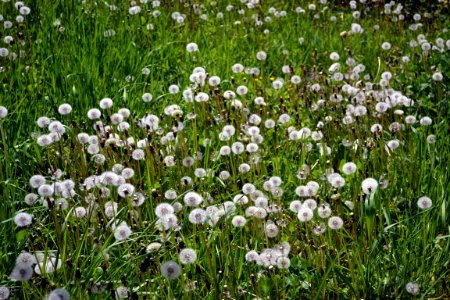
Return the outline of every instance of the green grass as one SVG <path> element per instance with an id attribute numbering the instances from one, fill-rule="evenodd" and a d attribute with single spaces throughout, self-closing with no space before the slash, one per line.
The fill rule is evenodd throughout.
<path id="1" fill-rule="evenodd" d="M 115 299 L 117 287 L 127 286 L 130 299 L 184 298 L 189 299 L 363 299 L 446 299 L 450 297 L 449 274 L 450 229 L 449 216 L 449 99 L 450 47 L 426 52 L 409 44 L 421 34 L 434 46 L 437 38 L 449 41 L 449 3 L 432 3 L 433 17 L 426 17 L 428 7 L 405 2 L 405 20 L 394 22 L 381 4 L 357 4 L 361 19 L 353 19 L 351 7 L 333 2 L 310 11 L 304 1 L 263 1 L 250 10 L 240 1 L 194 1 L 185 6 L 177 1 L 164 1 L 154 9 L 151 2 L 138 4 L 143 9 L 137 15 L 129 15 L 130 2 L 118 0 L 116 10 L 110 10 L 106 1 L 38 1 L 25 3 L 32 10 L 19 25 L 14 19 L 19 13 L 12 2 L 0 3 L 0 14 L 15 24 L 10 30 L 0 26 L 1 37 L 12 36 L 15 43 L 1 46 L 17 54 L 17 59 L 2 58 L 0 106 L 8 108 L 8 115 L 0 120 L 0 285 L 11 289 L 10 299 L 42 299 L 56 288 L 65 288 L 73 299 Z M 246 217 L 246 226 L 237 228 L 231 222 L 234 215 L 245 216 L 254 201 L 235 207 L 235 211 L 218 219 L 216 224 L 193 225 L 188 218 L 192 208 L 185 205 L 182 197 L 191 190 L 203 195 L 202 209 L 232 201 L 246 183 L 251 183 L 267 197 L 266 218 Z M 102 111 L 101 121 L 108 126 L 112 115 L 122 108 L 130 109 L 129 131 L 119 131 L 116 125 L 111 125 L 120 143 L 130 138 L 147 141 L 144 160 L 133 160 L 131 155 L 136 146 L 115 145 L 94 129 L 94 121 L 87 118 L 88 109 L 99 108 L 100 99 L 112 98 L 113 107 Z M 87 177 L 111 171 L 116 163 L 134 169 L 135 175 L 128 180 L 146 199 L 140 207 L 132 206 L 132 197 L 121 198 L 115 186 L 98 186 L 86 191 L 81 187 Z M 32 206 L 25 204 L 25 195 L 38 192 L 28 184 L 31 176 L 40 174 L 50 183 L 70 179 L 75 183 L 74 194 L 65 196 L 68 207 L 43 206 L 51 200 L 41 198 Z M 41 256 L 45 265 L 52 258 L 61 260 L 61 267 L 54 272 L 34 273 L 29 281 L 14 281 L 10 276 L 22 251 Z M 289 208 L 291 201 L 309 199 L 329 204 L 333 216 L 340 216 L 345 224 L 333 231 L 315 210 L 311 221 L 303 222 Z M 381 75 L 391 71 L 390 88 L 415 102 L 410 106 L 398 105 L 377 116 L 376 111 Z M 260 253 L 283 242 L 290 244 L 290 268 L 279 268 L 274 261 L 265 265 L 247 261 L 246 254 L 250 249 Z M 191 85 L 190 76 L 196 67 L 204 67 L 208 76 L 218 75 L 222 83 L 216 87 L 206 85 L 194 87 L 194 94 L 205 92 L 210 96 L 206 103 L 184 101 L 182 93 Z M 36 143 L 37 136 L 50 132 L 35 123 L 42 115 L 64 123 L 65 133 L 60 140 L 42 148 Z M 246 127 L 258 126 L 262 139 L 255 154 L 219 156 L 221 146 L 252 142 Z M 154 208 L 163 202 L 183 204 L 177 213 L 178 227 L 160 231 Z M 331 52 L 339 53 L 340 73 L 349 75 L 356 64 L 365 65 L 360 77 L 334 81 L 329 70 Z M 82 131 L 99 137 L 104 164 L 96 164 L 93 155 L 76 138 Z M 160 265 L 171 260 L 180 264 L 182 276 L 170 281 L 161 274 Z M 304 128 L 324 134 L 320 141 L 311 139 L 290 140 L 288 132 Z M 232 101 L 224 98 L 225 90 L 235 91 L 241 85 L 248 86 L 248 94 L 235 96 L 247 110 L 233 108 Z M 348 104 L 365 105 L 368 114 L 353 117 L 354 124 L 343 123 Z M 388 185 L 367 196 L 361 189 L 362 180 L 370 177 Z M 316 195 L 300 198 L 295 189 L 314 180 L 321 186 Z M 116 240 L 112 226 L 124 220 L 133 232 L 126 240 Z M 138 127 L 139 120 L 151 114 L 159 117 L 159 132 Z M 282 178 L 281 197 L 263 188 L 272 175 Z M 196 263 L 182 266 L 178 254 L 184 248 L 196 250 Z M 17 227 L 13 216 L 22 211 L 33 215 L 31 226 Z M 346 185 L 336 190 L 323 174 L 341 173 Z M 343 89 L 344 84 L 357 88 L 365 97 L 359 104 Z M 219 138 L 224 125 L 234 125 L 237 133 L 225 142 Z M 232 72 L 233 64 L 259 69 L 259 75 Z M 355 174 L 345 175 L 341 167 L 348 161 L 358 165 Z M 108 201 L 117 201 L 118 211 L 112 218 L 104 208 Z M 416 201 L 424 195 L 432 200 L 431 208 L 419 209 Z M 421 26 L 415 31 L 409 29 L 414 13 L 421 14 Z M 263 228 L 274 222 L 280 232 L 271 239 Z M 67 102 L 74 110 L 67 116 L 60 115 L 57 108 Z M 349 34 L 352 22 L 362 25 L 364 33 Z M 182 113 L 168 116 L 165 109 L 175 103 Z M 89 209 L 84 219 L 74 216 L 77 206 Z M 186 16 L 182 26 L 171 17 L 175 11 Z M 194 41 L 200 51 L 188 54 L 185 46 Z M 197 157 L 192 167 L 182 166 L 184 157 Z M 419 291 L 413 295 L 406 288 L 408 283 L 418 283 Z M 148 244 L 158 242 L 162 248 L 153 252 L 146 251 Z M 249 124 L 249 114 L 258 114 L 261 124 Z M 433 120 L 431 126 L 421 126 L 419 121 L 427 115 Z M 387 150 L 388 141 L 399 140 L 397 150 Z M 396 133 L 389 129 L 394 121 L 405 127 Z M 180 93 L 172 95 L 168 89 L 171 84 L 179 85 Z M 285 125 L 276 121 L 283 113 L 291 117 Z M 176 190 L 176 199 L 165 199 L 165 191 Z M 250 164 L 250 171 L 244 174 L 238 170 L 242 163 Z M 287 14 L 278 18 L 268 10 L 272 7 Z M 289 82 L 294 73 L 302 78 L 298 86 Z M 205 168 L 207 175 L 198 179 L 194 169 Z M 369 130 L 376 122 L 384 129 L 378 134 Z M 313 231 L 323 222 L 326 231 L 318 236 Z M 185 187 L 180 179 L 190 175 L 193 184 Z M 256 60 L 257 51 L 266 51 L 267 60 Z M 281 90 L 271 84 L 278 78 L 285 80 Z M 404 121 L 408 114 L 418 118 L 412 126 Z M 264 122 L 270 118 L 277 122 L 274 128 L 266 128 Z M 152 102 L 144 102 L 141 97 L 148 92 L 154 96 Z M 263 96 L 266 106 L 258 106 L 253 99 Z M 434 81 L 432 76 L 439 69 L 444 80 Z M 342 102 L 331 101 L 332 94 L 342 94 Z M 387 40 L 393 46 L 387 52 L 380 47 Z M 219 176 L 222 170 L 231 173 L 228 181 Z M 330 154 L 321 155 L 320 147 L 329 146 Z M 290 65 L 292 74 L 281 72 L 284 65 Z M 52 178 L 53 171 L 62 170 L 60 179 Z M 166 165 L 169 155 L 175 158 L 174 166 Z M 322 89 L 314 93 L 310 86 L 317 83 Z M 436 135 L 435 143 L 426 142 L 430 134 Z M 254 13 L 264 24 L 255 26 Z M 345 63 L 350 57 L 356 61 L 353 67 Z M 114 36 L 105 37 L 106 30 L 114 30 Z M 343 146 L 343 139 L 354 143 L 349 147 Z M 298 5 L 307 12 L 296 13 Z M 144 68 L 151 70 L 147 76 L 141 72 Z M 407 64 L 401 61 L 406 55 L 410 60 Z M 353 210 L 344 202 L 353 201 Z M 173 133 L 180 123 L 183 129 Z M 193 6 L 200 5 L 200 15 Z"/>

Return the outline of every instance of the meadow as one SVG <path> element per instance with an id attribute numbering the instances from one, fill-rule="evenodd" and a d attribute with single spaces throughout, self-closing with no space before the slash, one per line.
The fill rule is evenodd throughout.
<path id="1" fill-rule="evenodd" d="M 0 4 L 0 245 L 0 299 L 450 299 L 450 202 L 449 198 L 450 132 L 450 1 L 428 1 L 176 0 L 95 1 L 3 0 Z"/>

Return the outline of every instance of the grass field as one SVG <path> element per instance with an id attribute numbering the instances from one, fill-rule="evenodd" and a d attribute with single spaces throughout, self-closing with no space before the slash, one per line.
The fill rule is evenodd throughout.
<path id="1" fill-rule="evenodd" d="M 450 203 L 449 196 L 450 136 L 450 3 L 446 1 L 323 1 L 229 0 L 93 1 L 3 0 L 0 4 L 0 82 L 0 299 L 413 299 L 450 299 Z"/>

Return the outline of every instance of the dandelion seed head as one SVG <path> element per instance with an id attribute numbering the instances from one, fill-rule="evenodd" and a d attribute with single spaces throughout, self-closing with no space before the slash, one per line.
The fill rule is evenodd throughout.
<path id="1" fill-rule="evenodd" d="M 425 196 L 423 196 L 419 198 L 417 202 L 418 207 L 423 210 L 429 209 L 432 205 L 432 201 L 429 197 Z"/>
<path id="2" fill-rule="evenodd" d="M 93 108 L 88 111 L 87 116 L 90 120 L 95 120 L 100 118 L 101 117 L 101 113 L 100 110 Z"/>
<path id="3" fill-rule="evenodd" d="M 219 154 L 222 156 L 227 156 L 231 154 L 231 148 L 228 146 L 222 146 L 219 151 Z"/>
<path id="4" fill-rule="evenodd" d="M 167 230 L 171 228 L 176 228 L 178 225 L 178 219 L 175 214 L 170 214 L 168 215 L 163 215 L 157 222 L 158 224 L 163 226 L 162 228 L 165 230 Z"/>
<path id="5" fill-rule="evenodd" d="M 123 115 L 118 113 L 115 113 L 111 115 L 110 118 L 112 124 L 117 125 L 123 121 Z"/>
<path id="6" fill-rule="evenodd" d="M 381 48 L 386 51 L 391 49 L 391 44 L 388 42 L 384 42 L 383 44 L 382 42 Z"/>
<path id="7" fill-rule="evenodd" d="M 258 211 L 258 207 L 254 206 L 250 206 L 245 209 L 245 216 L 248 217 L 254 217 L 256 212 Z M 264 210 L 265 212 L 265 209 Z M 267 213 L 266 214 L 267 216 Z"/>
<path id="8" fill-rule="evenodd" d="M 277 89 L 281 89 L 283 85 L 283 81 L 279 79 L 275 80 L 272 83 L 272 87 L 277 90 Z"/>
<path id="9" fill-rule="evenodd" d="M 260 51 L 256 54 L 256 58 L 261 61 L 262 61 L 266 60 L 267 56 L 266 52 L 262 51 Z"/>
<path id="10" fill-rule="evenodd" d="M 198 45 L 195 43 L 189 43 L 188 45 L 187 43 L 186 50 L 186 51 L 190 53 L 198 51 Z"/>
<path id="11" fill-rule="evenodd" d="M 247 134 L 251 136 L 259 135 L 260 133 L 260 129 L 256 126 L 252 126 L 247 129 Z"/>
<path id="12" fill-rule="evenodd" d="M 302 205 L 302 208 L 298 211 L 297 216 L 298 214 L 298 219 L 302 222 L 306 222 L 312 219 L 314 215 L 313 210 L 307 207 L 303 207 Z"/>
<path id="13" fill-rule="evenodd" d="M 135 15 L 141 12 L 141 7 L 139 6 L 133 5 L 135 6 L 130 7 L 128 11 L 130 15 Z"/>
<path id="14" fill-rule="evenodd" d="M 362 33 L 364 31 L 360 24 L 354 23 L 352 24 L 351 25 L 351 32 L 354 33 Z"/>
<path id="15" fill-rule="evenodd" d="M 246 149 L 248 153 L 254 153 L 258 151 L 259 147 L 257 144 L 253 143 L 249 143 L 245 148 Z"/>
<path id="16" fill-rule="evenodd" d="M 352 174 L 356 172 L 357 168 L 356 164 L 352 162 L 347 162 L 342 166 L 342 170 L 344 174 L 348 175 Z"/>
<path id="17" fill-rule="evenodd" d="M 224 181 L 227 181 L 231 176 L 231 174 L 227 171 L 221 171 L 219 174 L 219 178 Z"/>
<path id="18" fill-rule="evenodd" d="M 183 186 L 189 186 L 193 184 L 193 182 L 192 178 L 188 176 L 185 176 L 181 178 L 180 181 Z"/>
<path id="19" fill-rule="evenodd" d="M 241 85 L 239 86 L 238 86 L 236 90 L 236 94 L 240 95 L 241 96 L 246 95 L 248 92 L 248 88 L 246 86 L 242 85 Z"/>
<path id="20" fill-rule="evenodd" d="M 96 146 L 99 142 L 99 140 L 98 136 L 94 135 L 90 135 L 92 136 L 89 136 L 89 138 L 88 142 L 91 144 L 96 144 Z"/>
<path id="21" fill-rule="evenodd" d="M 106 159 L 104 155 L 100 154 L 97 154 L 93 156 L 93 158 L 94 162 L 98 165 L 102 165 L 105 161 Z"/>
<path id="22" fill-rule="evenodd" d="M 235 135 L 236 131 L 235 127 L 232 125 L 225 125 L 222 130 L 222 132 L 223 132 L 229 135 L 230 137 Z"/>
<path id="23" fill-rule="evenodd" d="M 287 114 L 283 114 L 279 116 L 278 122 L 282 124 L 288 123 L 290 120 L 291 119 L 289 115 Z"/>
<path id="24" fill-rule="evenodd" d="M 309 190 L 307 186 L 299 186 L 295 189 L 295 193 L 300 197 L 309 197 L 310 195 Z"/>
<path id="25" fill-rule="evenodd" d="M 398 140 L 390 140 L 389 142 L 388 140 L 387 146 L 390 150 L 394 150 L 398 148 L 400 144 Z"/>
<path id="26" fill-rule="evenodd" d="M 87 144 L 89 140 L 89 135 L 86 133 L 82 132 L 77 135 L 77 140 L 82 144 Z"/>
<path id="27" fill-rule="evenodd" d="M 370 129 L 371 132 L 374 133 L 381 133 L 382 131 L 383 130 L 381 125 L 379 124 L 373 124 Z"/>
<path id="28" fill-rule="evenodd" d="M 324 203 L 320 205 L 319 204 L 317 211 L 318 215 L 322 218 L 326 218 L 330 217 L 331 213 L 332 213 L 331 209 L 328 204 Z"/>
<path id="29" fill-rule="evenodd" d="M 239 64 L 234 64 L 231 68 L 231 69 L 233 72 L 234 73 L 240 73 L 244 71 L 244 66 L 238 63 Z"/>
<path id="30" fill-rule="evenodd" d="M 132 158 L 135 160 L 143 160 L 145 157 L 145 152 L 141 149 L 135 149 L 132 153 Z"/>
<path id="31" fill-rule="evenodd" d="M 129 238 L 132 233 L 132 231 L 128 225 L 124 222 L 121 223 L 121 224 L 114 229 L 114 236 L 117 241 L 123 241 Z"/>
<path id="32" fill-rule="evenodd" d="M 149 253 L 155 252 L 159 250 L 162 246 L 162 244 L 157 242 L 153 242 L 149 244 L 146 248 L 146 252 Z"/>
<path id="33" fill-rule="evenodd" d="M 57 133 L 61 135 L 65 133 L 65 129 L 63 124 L 61 122 L 57 121 L 52 121 L 48 126 L 49 131 L 52 133 Z"/>
<path id="34" fill-rule="evenodd" d="M 64 288 L 58 288 L 54 290 L 47 296 L 47 298 L 45 299 L 52 300 L 68 300 L 70 299 L 70 295 L 68 291 Z"/>
<path id="35" fill-rule="evenodd" d="M 21 266 L 30 267 L 35 264 L 37 263 L 36 257 L 33 255 L 27 252 L 22 252 L 16 259 L 16 266 Z"/>
<path id="36" fill-rule="evenodd" d="M 29 182 L 31 187 L 35 188 L 39 188 L 40 186 L 45 184 L 46 182 L 46 180 L 44 176 L 40 175 L 34 175 L 30 178 Z"/>
<path id="37" fill-rule="evenodd" d="M 101 100 L 99 104 L 100 108 L 104 109 L 108 109 L 112 107 L 113 103 L 112 99 L 108 98 L 105 98 L 101 99 Z"/>
<path id="38" fill-rule="evenodd" d="M 192 191 L 185 194 L 184 199 L 184 201 L 187 206 L 194 207 L 199 206 L 203 201 L 203 197 L 199 194 L 195 192 Z"/>
<path id="39" fill-rule="evenodd" d="M 282 256 L 286 257 L 290 252 L 291 248 L 291 244 L 290 246 L 289 242 L 286 241 L 279 244 L 276 244 L 273 248 L 273 249 L 281 254 L 281 256 Z"/>
<path id="40" fill-rule="evenodd" d="M 302 207 L 310 208 L 309 209 L 313 210 L 317 208 L 317 202 L 313 199 L 307 199 L 303 202 Z"/>
<path id="41" fill-rule="evenodd" d="M 161 265 L 161 272 L 162 276 L 169 280 L 172 280 L 178 278 L 181 274 L 181 269 L 179 265 L 176 262 L 172 261 L 167 261 Z"/>
<path id="42" fill-rule="evenodd" d="M 127 299 L 128 297 L 128 288 L 124 286 L 121 286 L 116 289 L 116 295 L 118 299 Z"/>
<path id="43" fill-rule="evenodd" d="M 119 180 L 119 176 L 116 173 L 108 171 L 106 172 L 105 172 L 100 176 L 97 178 L 96 178 L 99 183 L 109 185 L 118 185 Z M 118 171 L 120 169 L 117 165 L 116 167 L 116 171 Z M 93 179 L 95 178 L 90 178 Z M 86 183 L 88 183 L 87 181 Z"/>
<path id="44" fill-rule="evenodd" d="M 365 106 L 359 105 L 356 107 L 355 108 L 354 115 L 357 116 L 362 116 L 366 115 L 367 111 L 367 108 Z M 363 100 L 364 102 L 364 99 Z"/>
<path id="45" fill-rule="evenodd" d="M 74 216 L 78 218 L 84 218 L 86 216 L 87 212 L 87 211 L 84 207 L 80 206 L 74 209 Z"/>
<path id="46" fill-rule="evenodd" d="M 37 125 L 41 128 L 49 127 L 47 126 L 50 124 L 51 120 L 47 117 L 41 117 L 37 119 Z"/>
<path id="47" fill-rule="evenodd" d="M 425 41 L 421 44 L 422 51 L 423 50 L 425 52 L 429 51 L 431 48 L 431 44 Z"/>
<path id="48" fill-rule="evenodd" d="M 335 188 L 340 188 L 344 186 L 346 182 L 345 181 L 345 180 L 341 175 L 337 173 L 332 173 L 334 174 L 330 174 L 327 179 L 328 179 L 329 183 Z"/>
<path id="49" fill-rule="evenodd" d="M 326 228 L 325 224 L 321 223 L 319 224 L 315 224 L 313 227 L 313 233 L 318 236 L 319 235 L 323 234 L 326 230 Z"/>
<path id="50" fill-rule="evenodd" d="M 52 196 L 55 192 L 54 187 L 55 186 L 47 184 L 43 184 L 39 186 L 38 191 L 39 196 L 44 197 L 44 198 Z"/>
<path id="51" fill-rule="evenodd" d="M 151 102 L 153 98 L 152 94 L 150 93 L 144 93 L 142 96 L 143 103 L 144 102 Z"/>
<path id="52" fill-rule="evenodd" d="M 250 171 L 251 167 L 249 164 L 243 163 L 244 164 L 240 164 L 238 168 L 238 171 L 243 174 L 248 173 Z"/>
<path id="53" fill-rule="evenodd" d="M 371 178 L 366 178 L 362 183 L 362 188 L 363 192 L 367 195 L 372 194 L 375 192 L 378 187 L 378 183 L 375 179 Z"/>
<path id="54" fill-rule="evenodd" d="M 274 120 L 270 119 L 269 119 L 267 120 L 266 120 L 264 124 L 267 129 L 269 129 L 274 128 L 276 124 Z"/>
<path id="55" fill-rule="evenodd" d="M 190 223 L 195 224 L 204 224 L 207 218 L 207 214 L 205 210 L 198 208 L 196 208 L 191 211 L 188 218 Z"/>
<path id="56" fill-rule="evenodd" d="M 133 169 L 129 168 L 124 168 L 121 173 L 122 176 L 126 179 L 131 179 L 134 175 L 135 173 Z"/>
<path id="57" fill-rule="evenodd" d="M 27 205 L 32 205 L 36 203 L 39 198 L 40 197 L 36 194 L 34 193 L 30 193 L 25 196 L 24 201 Z"/>
<path id="58" fill-rule="evenodd" d="M 64 198 L 59 198 L 54 201 L 54 203 L 55 207 L 59 210 L 63 210 L 67 209 L 69 205 L 67 200 Z"/>
<path id="59" fill-rule="evenodd" d="M 348 200 L 343 203 L 347 206 L 347 207 L 349 210 L 353 210 L 354 206 L 354 203 L 351 201 Z"/>
<path id="60" fill-rule="evenodd" d="M 426 116 L 420 119 L 420 125 L 425 126 L 430 126 L 432 123 L 432 119 L 430 117 Z"/>
<path id="61" fill-rule="evenodd" d="M 173 200 L 177 198 L 177 192 L 175 190 L 171 189 L 170 189 L 165 192 L 164 197 L 169 200 Z"/>
<path id="62" fill-rule="evenodd" d="M 118 188 L 118 193 L 120 197 L 125 198 L 130 196 L 134 193 L 135 189 L 135 188 L 132 184 L 126 183 L 122 183 Z"/>
<path id="63" fill-rule="evenodd" d="M 392 133 L 394 133 L 400 131 L 403 127 L 403 125 L 397 122 L 394 122 L 390 124 L 389 129 Z"/>
<path id="64" fill-rule="evenodd" d="M 0 48 L 0 57 L 7 57 L 9 54 L 9 50 L 6 48 Z M 7 28 L 10 23 L 12 27 L 12 23 L 9 21 L 5 21 L 4 23 L 4 27 Z"/>
<path id="65" fill-rule="evenodd" d="M 413 282 L 410 282 L 406 284 L 406 291 L 411 294 L 413 295 L 417 295 L 415 294 L 419 293 L 420 289 L 419 285 L 417 283 Z"/>
<path id="66" fill-rule="evenodd" d="M 0 106 L 0 119 L 2 119 L 6 117 L 8 113 L 8 111 L 6 107 L 2 106 Z"/>
<path id="67" fill-rule="evenodd" d="M 267 208 L 269 203 L 268 204 L 268 200 L 265 196 L 262 196 L 258 197 L 254 200 L 255 204 L 256 207 Z"/>
<path id="68" fill-rule="evenodd" d="M 335 216 L 328 218 L 328 225 L 331 229 L 335 230 L 340 229 L 343 225 L 343 221 L 340 217 L 336 216 Z"/>
<path id="69" fill-rule="evenodd" d="M 179 254 L 179 259 L 182 264 L 194 264 L 197 259 L 197 255 L 194 249 L 188 248 L 184 248 L 186 249 L 181 250 Z"/>
<path id="70" fill-rule="evenodd" d="M 254 193 L 256 191 L 256 187 L 252 184 L 251 183 L 247 183 L 245 184 L 244 184 L 242 188 L 242 192 L 246 195 L 248 195 Z"/>
<path id="71" fill-rule="evenodd" d="M 290 203 L 289 208 L 292 212 L 297 213 L 298 213 L 298 212 L 302 207 L 302 202 L 299 200 L 295 200 Z"/>
<path id="72" fill-rule="evenodd" d="M 276 237 L 278 235 L 279 231 L 278 227 L 273 223 L 270 223 L 265 226 L 265 232 L 267 236 L 267 237 L 272 238 Z"/>
<path id="73" fill-rule="evenodd" d="M 278 258 L 279 257 L 281 257 L 281 255 L 272 249 L 264 249 L 262 253 L 259 256 L 260 260 L 259 260 L 256 262 L 266 267 L 269 267 L 275 265 Z"/>
<path id="74" fill-rule="evenodd" d="M 195 162 L 194 158 L 193 158 L 189 156 L 183 159 L 182 163 L 184 167 L 188 168 L 193 166 Z"/>
<path id="75" fill-rule="evenodd" d="M 236 155 L 238 155 L 242 153 L 243 153 L 245 148 L 243 143 L 239 142 L 236 142 L 232 144 L 231 148 L 232 152 Z"/>
<path id="76" fill-rule="evenodd" d="M 247 221 L 245 217 L 241 216 L 237 215 L 239 216 L 234 216 L 231 222 L 234 227 L 244 227 Z"/>
<path id="77" fill-rule="evenodd" d="M 202 178 L 206 176 L 207 174 L 206 170 L 202 168 L 196 168 L 194 171 L 194 175 L 198 178 Z"/>
<path id="78" fill-rule="evenodd" d="M 178 86 L 173 84 L 174 85 L 170 85 L 168 89 L 169 93 L 175 95 L 173 94 L 177 94 L 179 92 L 179 88 Z"/>
<path id="79" fill-rule="evenodd" d="M 276 263 L 277 267 L 281 269 L 289 269 L 291 263 L 289 258 L 287 257 L 282 256 L 277 258 Z"/>
<path id="80" fill-rule="evenodd" d="M 176 162 L 175 163 L 175 158 L 176 157 L 168 155 L 170 156 L 166 156 L 163 161 L 164 163 L 167 167 L 171 167 L 175 166 Z"/>
<path id="81" fill-rule="evenodd" d="M 155 214 L 160 218 L 166 215 L 169 215 L 174 213 L 174 209 L 173 206 L 167 203 L 159 203 L 155 209 Z"/>
<path id="82" fill-rule="evenodd" d="M 316 93 L 320 91 L 321 89 L 321 88 L 320 84 L 316 84 L 318 83 L 311 85 L 310 89 L 311 89 L 312 92 L 316 92 Z"/>
<path id="83" fill-rule="evenodd" d="M 33 274 L 33 270 L 31 266 L 27 265 L 26 266 L 20 265 L 16 265 L 13 269 L 10 275 L 10 279 L 13 281 L 27 281 L 31 278 Z"/>
<path id="84" fill-rule="evenodd" d="M 208 81 L 209 85 L 212 86 L 218 86 L 220 83 L 221 82 L 220 77 L 216 76 L 211 76 Z"/>
<path id="85" fill-rule="evenodd" d="M 430 144 L 434 144 L 436 141 L 436 136 L 432 134 L 431 134 L 427 136 L 427 142 Z"/>
<path id="86" fill-rule="evenodd" d="M 255 250 L 252 250 L 248 251 L 245 255 L 245 260 L 248 262 L 257 262 L 260 258 L 259 259 L 259 255 Z"/>
<path id="87" fill-rule="evenodd" d="M 227 133 L 222 131 L 219 135 L 219 139 L 222 141 L 227 141 L 231 139 L 231 136 Z M 224 153 L 228 153 L 226 154 L 222 154 L 225 155 L 229 155 L 231 151 L 231 148 L 228 146 L 222 146 L 223 149 L 224 147 Z M 228 150 L 230 151 L 227 151 Z"/>
<path id="88" fill-rule="evenodd" d="M 145 197 L 142 193 L 138 192 L 131 197 L 131 205 L 134 207 L 139 207 L 143 205 L 145 201 Z"/>
<path id="89" fill-rule="evenodd" d="M 4 300 L 8 299 L 10 295 L 10 291 L 8 287 L 4 286 L 0 286 L 0 300 Z"/>
<path id="90" fill-rule="evenodd" d="M 61 105 L 60 105 L 58 109 L 58 112 L 62 115 L 66 115 L 71 114 L 69 113 L 73 110 L 72 109 L 71 105 L 70 105 L 66 103 Z"/>
<path id="91" fill-rule="evenodd" d="M 291 71 L 291 67 L 289 65 L 286 65 L 282 66 L 282 73 L 287 74 L 289 74 Z"/>
<path id="92" fill-rule="evenodd" d="M 382 78 L 386 80 L 390 80 L 392 77 L 392 73 L 387 71 L 385 73 L 384 71 L 381 75 Z"/>
<path id="93" fill-rule="evenodd" d="M 339 54 L 336 52 L 332 52 L 329 57 L 331 57 L 329 58 L 333 61 L 338 61 L 340 58 Z"/>

